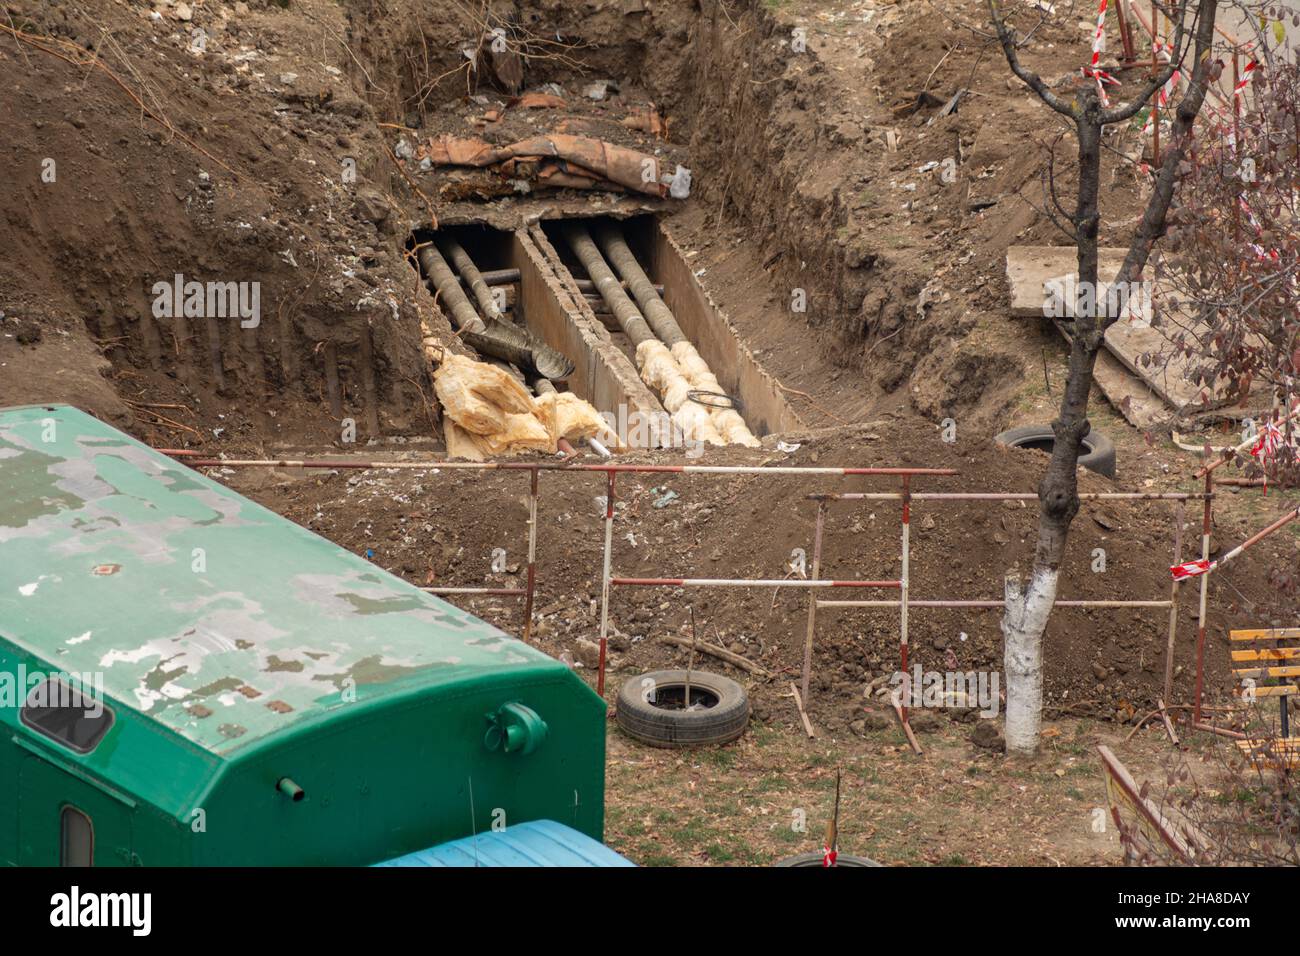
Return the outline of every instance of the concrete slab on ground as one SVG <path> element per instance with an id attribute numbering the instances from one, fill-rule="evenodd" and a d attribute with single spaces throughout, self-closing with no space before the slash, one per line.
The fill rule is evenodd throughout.
<path id="1" fill-rule="evenodd" d="M 1208 390 L 1191 379 L 1189 361 L 1171 355 L 1173 349 L 1163 329 L 1196 331 L 1196 324 L 1183 314 L 1169 314 L 1159 327 L 1153 325 L 1154 302 L 1160 301 L 1158 286 L 1148 295 L 1139 295 L 1126 316 L 1110 327 L 1105 336 L 1106 353 L 1099 355 L 1095 373 L 1102 391 L 1132 424 L 1146 429 L 1170 417 L 1162 404 L 1175 411 L 1212 408 L 1223 403 L 1225 397 L 1216 390 Z M 1067 319 L 1073 311 L 1077 258 L 1075 247 L 1013 246 L 1007 250 L 1007 274 L 1012 296 L 1011 313 L 1018 317 L 1055 317 L 1053 311 L 1062 311 Z M 1127 250 L 1103 246 L 1098 253 L 1102 297 L 1108 293 L 1108 280 L 1115 279 Z M 1053 310 L 1052 293 L 1062 296 L 1061 310 Z M 1150 355 L 1155 360 L 1148 364 L 1142 359 Z M 1062 323 L 1057 321 L 1058 328 L 1065 334 Z M 1133 380 L 1125 383 L 1125 374 Z"/>

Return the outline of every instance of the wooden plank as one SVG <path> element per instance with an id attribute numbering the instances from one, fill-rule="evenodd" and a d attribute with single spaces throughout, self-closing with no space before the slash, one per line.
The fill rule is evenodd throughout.
<path id="1" fill-rule="evenodd" d="M 1137 815 L 1139 827 L 1147 833 L 1149 838 L 1161 840 L 1186 863 L 1191 863 L 1199 852 L 1209 848 L 1211 842 L 1194 825 L 1185 821 L 1179 824 L 1165 816 L 1161 808 L 1148 798 L 1142 796 L 1140 788 L 1124 766 L 1106 746 L 1100 744 L 1097 748 L 1107 775 L 1107 790 L 1114 817 L 1119 818 L 1119 802 L 1126 805 Z"/>
<path id="2" fill-rule="evenodd" d="M 1244 755 L 1256 768 L 1277 770 L 1295 768 L 1300 761 L 1300 741 L 1295 738 L 1286 738 L 1273 741 L 1261 741 L 1239 740 L 1235 742 Z"/>
<path id="3" fill-rule="evenodd" d="M 1257 698 L 1262 697 L 1271 697 L 1296 694 L 1300 694 L 1300 687 L 1288 684 L 1286 685 L 1274 685 L 1258 686 L 1253 689 L 1253 696 Z M 1239 697 L 1246 696 L 1246 689 L 1239 687 L 1234 689 L 1234 694 Z"/>
<path id="4" fill-rule="evenodd" d="M 1249 661 L 1282 660 L 1294 659 L 1300 656 L 1300 647 L 1285 647 L 1281 648 L 1268 648 L 1241 650 L 1235 650 L 1231 652 L 1231 660 L 1236 661 Z"/>
<path id="5" fill-rule="evenodd" d="M 1234 669 L 1234 674 L 1242 678 L 1248 678 L 1259 679 L 1267 677 L 1300 677 L 1300 666 L 1289 665 L 1283 666 L 1252 669 Z"/>
<path id="6" fill-rule="evenodd" d="M 688 639 L 674 635 L 661 635 L 658 640 L 672 645 L 689 649 L 694 649 L 717 658 L 765 679 L 770 679 L 773 675 L 765 669 L 742 656 L 724 648 L 716 647 L 704 642 L 696 644 Z"/>
<path id="7" fill-rule="evenodd" d="M 815 738 L 815 732 L 810 720 L 804 708 L 798 688 L 794 682 L 790 682 L 790 686 L 797 709 L 805 730 L 809 738 Z"/>
<path id="8" fill-rule="evenodd" d="M 893 709 L 906 738 L 909 744 L 917 755 L 922 755 L 924 753 L 908 721 L 904 715 L 900 704 L 896 700 L 893 703 Z"/>
<path id="9" fill-rule="evenodd" d="M 1230 640 L 1237 641 L 1278 640 L 1300 638 L 1300 628 L 1275 628 L 1271 629 L 1243 629 L 1230 631 Z"/>
<path id="10" fill-rule="evenodd" d="M 1237 746 L 1244 750 L 1260 750 L 1271 749 L 1279 753 L 1300 752 L 1300 738 L 1288 737 L 1289 738 L 1261 739 L 1250 739 L 1236 741 Z"/>

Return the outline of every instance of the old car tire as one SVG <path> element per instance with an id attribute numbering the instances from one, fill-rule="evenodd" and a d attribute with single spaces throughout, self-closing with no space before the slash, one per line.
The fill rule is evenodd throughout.
<path id="1" fill-rule="evenodd" d="M 639 741 L 656 747 L 690 747 L 723 744 L 739 738 L 745 731 L 749 717 L 749 704 L 746 691 L 734 680 L 714 673 L 692 670 L 690 674 L 691 698 L 713 700 L 713 705 L 688 711 L 657 706 L 648 699 L 652 689 L 659 694 L 676 690 L 679 699 L 684 691 L 687 674 L 686 670 L 660 670 L 634 677 L 625 682 L 618 696 L 616 712 L 617 723 L 626 734 Z"/>
<path id="2" fill-rule="evenodd" d="M 787 858 L 772 864 L 777 867 L 822 867 L 823 853 L 814 851 Z M 880 863 L 865 857 L 842 854 L 837 854 L 836 865 L 848 867 L 882 867 Z"/>
<path id="3" fill-rule="evenodd" d="M 1116 448 L 1108 437 L 1093 429 L 1083 439 L 1085 453 L 1079 457 L 1077 464 L 1113 480 L 1116 473 Z M 1014 448 L 1021 447 L 1036 448 L 1050 453 L 1055 441 L 1055 437 L 1050 423 L 1017 427 L 998 434 L 994 439 L 998 444 Z"/>

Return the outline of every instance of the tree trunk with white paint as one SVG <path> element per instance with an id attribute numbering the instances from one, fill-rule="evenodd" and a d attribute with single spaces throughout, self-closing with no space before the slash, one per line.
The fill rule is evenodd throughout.
<path id="1" fill-rule="evenodd" d="M 1002 624 L 1006 686 L 1005 736 L 1008 752 L 1030 754 L 1037 750 L 1043 703 L 1043 639 L 1054 600 L 1069 529 L 1080 506 L 1077 490 L 1077 459 L 1090 426 L 1087 416 L 1095 360 L 1104 343 L 1105 330 L 1124 312 L 1124 304 L 1110 311 L 1098 285 L 1099 186 L 1103 127 L 1131 120 L 1171 76 L 1176 63 L 1191 63 L 1194 67 L 1188 89 L 1177 108 L 1169 147 L 1154 181 L 1152 193 L 1113 285 L 1123 291 L 1141 276 L 1155 241 L 1163 234 L 1179 166 L 1191 140 L 1192 127 L 1205 97 L 1218 0 L 1196 0 L 1196 13 L 1189 17 L 1191 0 L 1180 0 L 1168 10 L 1174 30 L 1172 61 L 1145 81 L 1142 90 L 1128 103 L 1114 107 L 1104 106 L 1092 85 L 1084 85 L 1068 103 L 1019 62 L 1017 37 L 1002 16 L 999 0 L 988 0 L 990 14 L 1009 67 L 1044 103 L 1073 122 L 1078 143 L 1078 183 L 1074 213 L 1066 214 L 1056 197 L 1054 175 L 1047 215 L 1074 238 L 1077 254 L 1080 301 L 1076 303 L 1067 380 L 1057 419 L 1053 422 L 1054 446 L 1046 473 L 1040 483 L 1038 537 L 1029 582 L 1023 588 L 1019 572 L 1010 571 L 1005 578 L 1005 610 Z M 1195 50 L 1184 48 L 1185 25 L 1194 24 Z M 1093 309 L 1086 309 L 1082 298 L 1092 290 Z M 1052 206 L 1064 216 L 1070 228 L 1066 230 Z"/>

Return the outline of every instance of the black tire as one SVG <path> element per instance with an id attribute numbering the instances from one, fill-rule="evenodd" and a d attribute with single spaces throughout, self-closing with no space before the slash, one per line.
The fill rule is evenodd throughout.
<path id="1" fill-rule="evenodd" d="M 648 698 L 653 688 L 661 702 L 670 698 L 674 690 L 679 702 L 684 694 L 687 672 L 683 670 L 660 670 L 634 677 L 625 682 L 617 697 L 616 721 L 624 733 L 636 740 L 657 747 L 692 747 L 725 744 L 742 736 L 749 721 L 749 703 L 745 689 L 729 678 L 709 672 L 691 670 L 690 674 L 691 702 L 712 701 L 712 705 L 689 710 L 668 708 L 651 703 Z"/>
<path id="2" fill-rule="evenodd" d="M 1093 428 L 1083 439 L 1085 452 L 1078 460 L 1079 465 L 1107 478 L 1114 479 L 1116 474 L 1116 450 L 1112 440 Z M 1050 424 L 1017 427 L 1003 432 L 995 436 L 995 442 L 1011 448 L 1028 447 L 1050 452 L 1054 444 L 1055 437 Z"/>
<path id="3" fill-rule="evenodd" d="M 823 856 L 821 852 L 815 851 L 787 858 L 772 864 L 777 867 L 822 867 Z M 882 867 L 880 863 L 865 857 L 837 854 L 836 865 L 844 867 Z"/>

